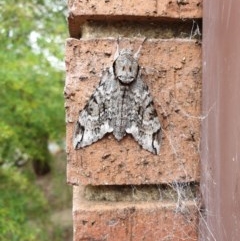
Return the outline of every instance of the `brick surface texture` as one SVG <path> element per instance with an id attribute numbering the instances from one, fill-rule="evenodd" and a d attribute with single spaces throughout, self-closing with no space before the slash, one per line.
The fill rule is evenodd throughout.
<path id="1" fill-rule="evenodd" d="M 115 21 L 143 21 L 146 25 L 152 21 L 156 24 L 168 21 L 177 23 L 185 19 L 192 19 L 201 18 L 202 12 L 202 0 L 73 0 L 68 0 L 69 14 L 69 26 L 70 38 L 66 42 L 66 80 L 64 92 L 65 99 L 67 134 L 66 144 L 67 148 L 67 182 L 73 186 L 73 213 L 74 241 L 188 241 L 197 240 L 198 234 L 198 208 L 195 194 L 188 196 L 181 188 L 183 183 L 199 183 L 199 155 L 201 108 L 201 46 L 196 40 L 188 39 L 165 39 L 148 37 L 140 52 L 139 63 L 142 69 L 142 78 L 148 86 L 154 101 L 155 108 L 162 126 L 163 133 L 160 154 L 155 155 L 143 149 L 129 134 L 119 142 L 110 134 L 90 146 L 77 150 L 73 149 L 73 132 L 79 113 L 84 107 L 99 84 L 103 70 L 111 66 L 116 50 L 116 39 L 105 35 L 104 38 L 91 38 L 91 32 L 87 37 L 80 38 L 83 25 L 89 20 L 110 22 Z M 125 201 L 123 197 L 110 202 L 106 194 L 106 200 L 98 199 L 89 200 L 84 191 L 87 184 L 96 187 L 87 189 L 92 191 L 102 185 L 110 185 L 117 190 L 119 184 L 123 186 L 145 185 L 145 189 L 149 185 L 158 185 L 159 191 L 165 187 L 181 187 L 173 190 L 179 195 L 169 199 L 152 200 L 150 191 L 145 194 L 150 196 L 147 200 Z M 131 49 L 136 52 L 144 38 L 130 38 L 126 36 L 120 38 L 120 49 L 125 48 Z M 100 195 L 101 188 L 94 194 Z"/>
<path id="2" fill-rule="evenodd" d="M 141 51 L 139 62 L 143 69 L 143 77 L 149 88 L 154 100 L 156 109 L 163 129 L 161 149 L 159 155 L 154 155 L 143 149 L 139 145 L 130 135 L 119 142 L 110 134 L 99 141 L 81 150 L 74 150 L 72 143 L 73 130 L 78 117 L 79 110 L 83 108 L 99 83 L 101 71 L 111 65 L 116 48 L 116 40 L 82 40 L 68 39 L 66 48 L 67 78 L 65 90 L 67 113 L 67 142 L 68 164 L 68 182 L 74 184 L 110 185 L 129 184 L 150 184 L 167 183 L 175 181 L 194 181 L 199 179 L 199 142 L 200 118 L 196 118 L 200 115 L 201 81 L 200 61 L 201 49 L 194 41 L 178 40 L 153 40 L 145 42 Z M 120 48 L 126 47 L 136 49 L 140 46 L 142 39 L 133 41 L 127 39 L 121 41 Z"/>
<path id="3" fill-rule="evenodd" d="M 107 21 L 114 20 L 140 20 L 144 21 L 153 20 L 158 20 L 162 18 L 182 19 L 201 18 L 202 14 L 202 0 L 134 0 L 107 0 L 103 1 L 95 0 L 70 0 L 68 6 L 69 4 L 69 29 L 71 37 L 78 37 L 80 28 L 79 25 L 81 25 L 84 21 L 89 19 L 94 20 L 102 20 L 107 19 Z"/>
<path id="4" fill-rule="evenodd" d="M 69 9 L 72 15 L 81 17 L 88 16 L 96 16 L 100 15 L 104 16 L 112 16 L 125 15 L 129 16 L 160 17 L 183 18 L 201 18 L 202 12 L 202 0 L 139 0 L 111 0 L 107 1 L 91 0 L 70 0 L 69 3 Z"/>
<path id="5" fill-rule="evenodd" d="M 103 202 L 101 203 L 80 201 L 77 188 L 75 186 L 74 195 L 74 208 L 73 212 L 75 241 L 86 241 L 95 240 L 102 241 L 106 240 L 115 241 L 167 241 L 171 240 L 178 241 L 190 241 L 197 240 L 197 226 L 198 218 L 196 206 L 193 202 L 186 202 L 184 207 L 181 211 L 176 209 L 176 204 L 174 203 L 155 202 L 137 203 L 120 202 L 116 203 Z"/>

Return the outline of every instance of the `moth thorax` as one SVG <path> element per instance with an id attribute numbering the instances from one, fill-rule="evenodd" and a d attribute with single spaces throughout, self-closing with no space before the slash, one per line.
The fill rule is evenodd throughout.
<path id="1" fill-rule="evenodd" d="M 121 83 L 125 84 L 129 84 L 135 80 L 138 74 L 138 69 L 139 69 L 137 60 L 129 53 L 123 53 L 119 55 L 114 64 L 114 68 L 115 74 L 117 78 Z"/>

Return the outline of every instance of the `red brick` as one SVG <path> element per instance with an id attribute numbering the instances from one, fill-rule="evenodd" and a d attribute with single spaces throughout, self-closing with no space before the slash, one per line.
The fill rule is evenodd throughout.
<path id="1" fill-rule="evenodd" d="M 197 240 L 197 225 L 198 227 L 197 209 L 193 201 L 189 201 L 185 202 L 181 210 L 177 208 L 177 203 L 163 203 L 158 201 L 154 202 L 138 203 L 116 202 L 118 203 L 102 202 L 89 202 L 81 200 L 78 192 L 79 190 L 76 186 L 74 191 L 73 212 L 74 234 L 74 241 L 86 241 L 95 240 L 102 241 L 106 240 L 117 241 L 185 241 L 192 241 Z"/>
<path id="2" fill-rule="evenodd" d="M 115 20 L 129 20 L 154 21 L 169 18 L 176 19 L 202 18 L 202 0 L 134 0 L 111 0 L 107 1 L 91 0 L 72 0 L 68 2 L 69 16 L 69 31 L 71 37 L 79 38 L 81 34 L 80 31 L 80 27 L 85 20 L 102 20 L 106 21 Z"/>
<path id="3" fill-rule="evenodd" d="M 95 16 L 99 15 L 106 16 L 131 15 L 134 16 L 155 16 L 157 13 L 157 1 L 155 0 L 147 0 L 149 1 L 143 0 L 111 0 L 107 1 L 91 0 L 78 0 L 70 2 L 69 7 L 71 13 L 75 16 Z"/>
<path id="4" fill-rule="evenodd" d="M 158 17 L 185 18 L 202 18 L 202 0 L 145 0 L 111 0 L 107 1 L 91 0 L 73 0 L 69 2 L 68 6 L 72 16 L 78 16 L 82 17 L 86 16 L 92 19 L 98 16 L 109 16 L 107 17 L 116 16 L 129 16 Z"/>
<path id="5" fill-rule="evenodd" d="M 173 18 L 179 18 L 183 19 L 190 18 L 201 18 L 202 16 L 202 0 L 158 0 L 157 11 L 158 16 Z"/>
<path id="6" fill-rule="evenodd" d="M 68 39 L 66 46 L 66 68 L 67 74 L 65 90 L 66 97 L 67 143 L 68 162 L 67 169 L 67 178 L 69 183 L 76 184 L 90 184 L 94 185 L 117 184 L 148 184 L 167 183 L 175 181 L 195 181 L 199 179 L 199 156 L 201 89 L 201 47 L 191 40 L 148 40 L 144 43 L 139 61 L 140 65 L 144 67 L 143 76 L 152 94 L 158 115 L 163 128 L 163 136 L 161 149 L 159 155 L 154 155 L 144 150 L 129 135 L 119 142 L 110 135 L 95 143 L 81 150 L 74 150 L 72 143 L 73 129 L 77 119 L 79 111 L 84 107 L 99 82 L 99 77 L 103 69 L 111 65 L 116 48 L 116 41 L 112 39 L 90 40 L 82 40 Z M 120 47 L 139 49 L 142 39 L 124 39 L 120 41 Z"/>

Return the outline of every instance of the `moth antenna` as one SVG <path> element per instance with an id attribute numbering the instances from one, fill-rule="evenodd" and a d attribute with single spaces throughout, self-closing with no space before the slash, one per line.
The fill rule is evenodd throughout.
<path id="1" fill-rule="evenodd" d="M 117 42 L 116 51 L 114 55 L 114 61 L 118 58 L 119 54 L 119 37 L 118 35 Z"/>
<path id="2" fill-rule="evenodd" d="M 145 37 L 142 42 L 137 51 L 134 55 L 134 57 L 137 61 L 139 57 L 139 54 L 145 41 L 147 40 L 147 37 Z"/>

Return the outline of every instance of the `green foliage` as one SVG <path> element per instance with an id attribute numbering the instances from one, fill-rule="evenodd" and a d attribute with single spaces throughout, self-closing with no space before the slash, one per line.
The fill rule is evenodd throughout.
<path id="1" fill-rule="evenodd" d="M 56 0 L 0 0 L 0 61 L 1 65 L 0 72 L 0 188 L 0 240 L 5 241 L 9 240 L 16 241 L 22 240 L 27 241 L 40 240 L 38 241 L 56 240 L 48 236 L 55 231 L 49 230 L 49 212 L 47 203 L 40 189 L 33 184 L 29 177 L 22 173 L 12 165 L 19 159 L 19 153 L 26 155 L 32 160 L 48 162 L 50 158 L 47 146 L 49 140 L 61 140 L 64 135 L 64 106 L 62 94 L 64 80 L 63 62 L 64 42 L 67 32 L 65 16 L 65 2 Z"/>
<path id="2" fill-rule="evenodd" d="M 33 241 L 37 240 L 41 241 L 50 240 L 48 236 L 47 232 L 43 232 L 44 220 L 48 213 L 47 203 L 41 192 L 24 176 L 18 171 L 11 168 L 6 169 L 2 168 L 0 171 L 0 190 L 1 194 L 0 201 L 0 241 L 18 241 L 22 240 L 27 241 Z"/>
<path id="3" fill-rule="evenodd" d="M 64 40 L 67 34 L 64 12 L 64 1 L 59 1 L 33 0 L 29 1 L 19 0 L 10 0 L 6 1 L 0 0 L 0 59 L 1 63 L 0 74 L 0 114 L 1 118 L 0 123 L 0 162 L 14 162 L 14 156 L 17 149 L 23 153 L 27 153 L 31 159 L 36 159 L 41 161 L 45 161 L 49 158 L 46 146 L 49 139 L 60 140 L 64 134 L 64 113 L 62 92 L 63 86 L 63 70 L 59 67 L 63 65 Z"/>

